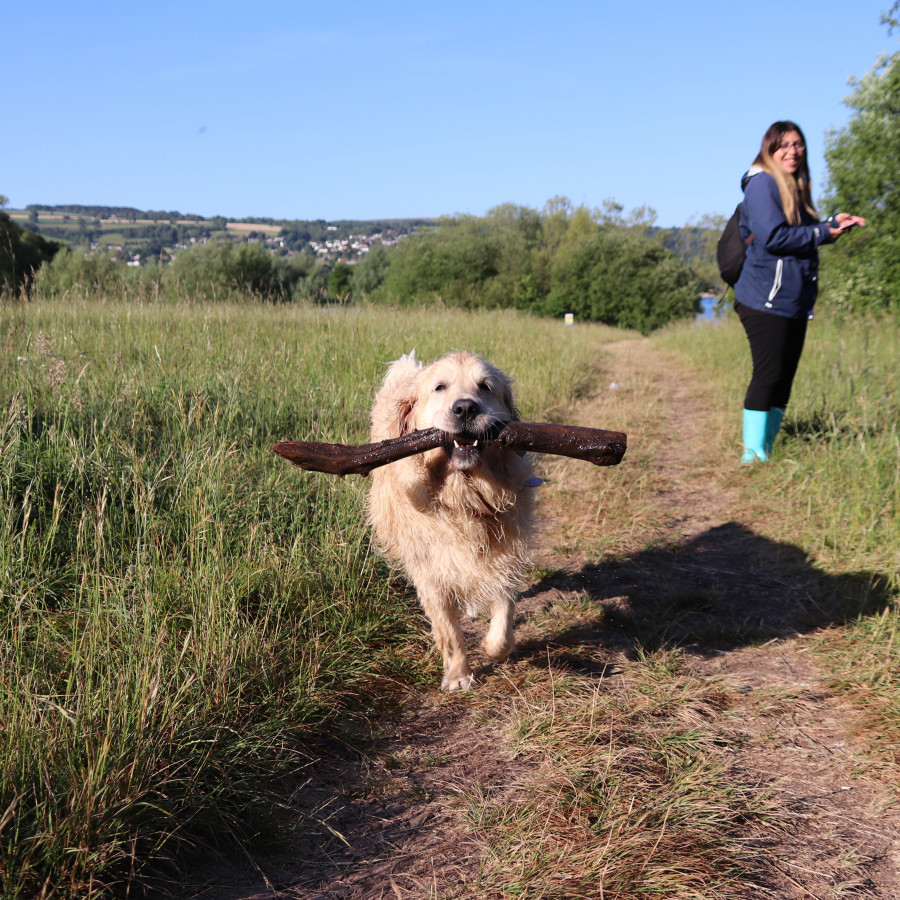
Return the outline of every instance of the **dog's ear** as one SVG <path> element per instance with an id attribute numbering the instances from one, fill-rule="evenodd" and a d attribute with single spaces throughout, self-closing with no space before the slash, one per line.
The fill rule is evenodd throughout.
<path id="1" fill-rule="evenodd" d="M 394 436 L 402 436 L 414 430 L 414 416 L 418 395 L 418 383 L 424 367 L 415 357 L 415 350 L 391 363 L 384 380 L 382 394 L 391 398 L 393 404 L 392 417 L 396 423 L 396 432 Z"/>
<path id="2" fill-rule="evenodd" d="M 400 406 L 398 414 L 398 436 L 403 436 L 415 430 L 413 426 L 413 417 L 416 403 L 414 399 L 412 402 L 404 401 Z"/>

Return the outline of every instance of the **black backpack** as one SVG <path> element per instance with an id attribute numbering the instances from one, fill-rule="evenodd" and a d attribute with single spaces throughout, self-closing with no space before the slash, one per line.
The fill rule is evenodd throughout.
<path id="1" fill-rule="evenodd" d="M 747 248 L 754 238 L 753 233 L 745 240 L 741 238 L 739 225 L 740 221 L 741 205 L 739 203 L 717 243 L 716 257 L 721 277 L 731 288 L 735 285 L 741 273 L 746 256 Z"/>

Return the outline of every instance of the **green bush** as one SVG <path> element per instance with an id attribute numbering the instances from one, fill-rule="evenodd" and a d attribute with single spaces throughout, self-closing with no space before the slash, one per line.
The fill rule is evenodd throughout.
<path id="1" fill-rule="evenodd" d="M 391 264 L 379 292 L 380 298 L 406 305 L 425 299 L 439 298 L 448 304 L 465 308 L 484 305 L 484 288 L 499 272 L 499 250 L 495 235 L 490 228 L 479 220 L 468 217 L 463 219 L 446 221 L 436 230 L 409 237 L 398 245 L 391 255 Z"/>
<path id="2" fill-rule="evenodd" d="M 658 242 L 635 231 L 622 228 L 602 229 L 561 247 L 551 267 L 551 289 L 545 300 L 539 304 L 538 311 L 554 317 L 573 312 L 577 319 L 593 321 L 638 330 L 645 334 L 673 320 L 695 314 L 699 306 L 699 284 L 688 268 Z"/>
<path id="3" fill-rule="evenodd" d="M 43 264 L 34 274 L 33 295 L 44 300 L 80 296 L 90 292 L 102 292 L 110 296 L 127 297 L 145 302 L 159 299 L 163 268 L 157 263 L 142 267 L 131 267 L 107 254 L 96 254 L 64 248 L 49 262 Z"/>
<path id="4" fill-rule="evenodd" d="M 310 301 L 321 302 L 327 297 L 327 289 L 328 273 L 320 260 L 310 253 L 294 253 L 287 257 L 281 257 L 279 265 L 286 265 L 289 273 L 289 282 L 292 286 L 292 299 L 299 301 Z"/>
<path id="5" fill-rule="evenodd" d="M 284 300 L 289 299 L 298 280 L 298 272 L 282 258 L 273 256 L 259 244 L 236 244 L 224 241 L 213 241 L 178 253 L 165 271 L 164 282 L 167 291 L 210 300 L 217 300 L 250 294 L 254 294 L 270 299 Z"/>
<path id="6" fill-rule="evenodd" d="M 294 254 L 289 257 L 274 257 L 258 245 L 218 242 L 180 252 L 168 266 L 157 263 L 140 266 L 129 266 L 110 255 L 65 249 L 38 269 L 34 277 L 35 295 L 49 300 L 93 292 L 148 302 L 163 298 L 169 301 L 243 299 L 252 296 L 269 300 L 318 300 L 324 297 L 327 274 L 318 260 L 308 254 Z"/>
<path id="7" fill-rule="evenodd" d="M 336 302 L 343 302 L 348 299 L 351 293 L 352 275 L 352 269 L 346 262 L 338 261 L 329 275 L 327 292 L 329 300 Z"/>
<path id="8" fill-rule="evenodd" d="M 77 291 L 82 294 L 86 291 L 95 290 L 118 294 L 124 287 L 126 265 L 107 255 L 86 255 L 83 251 L 64 248 L 51 261 L 40 268 L 35 275 L 34 283 L 36 291 L 45 298 L 60 298 Z"/>
<path id="9" fill-rule="evenodd" d="M 390 259 L 386 248 L 381 244 L 375 244 L 369 251 L 364 258 L 352 268 L 351 291 L 354 298 L 361 299 L 371 296 L 383 283 L 390 267 Z"/>
<path id="10" fill-rule="evenodd" d="M 381 251 L 358 266 L 352 281 L 355 295 L 404 306 L 439 301 L 449 306 L 465 308 L 516 308 L 554 317 L 570 311 L 583 321 L 594 321 L 648 332 L 677 318 L 693 315 L 698 308 L 700 283 L 689 267 L 642 228 L 581 207 L 575 209 L 562 197 L 549 202 L 542 213 L 511 205 L 496 208 L 483 218 L 467 216 L 442 220 L 435 229 L 411 236 L 394 248 Z"/>

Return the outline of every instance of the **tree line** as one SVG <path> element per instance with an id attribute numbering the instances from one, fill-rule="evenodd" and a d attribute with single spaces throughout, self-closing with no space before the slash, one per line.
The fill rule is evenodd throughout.
<path id="1" fill-rule="evenodd" d="M 25 208 L 30 212 L 70 215 L 95 219 L 112 218 L 130 221 L 145 220 L 175 222 L 181 220 L 203 221 L 203 217 L 192 214 L 182 214 L 177 211 L 142 211 L 132 207 L 118 207 L 91 205 L 69 204 L 62 205 L 28 204 Z"/>
<path id="2" fill-rule="evenodd" d="M 298 301 L 408 305 L 436 302 L 466 308 L 512 307 L 551 317 L 571 313 L 580 321 L 597 321 L 648 332 L 674 319 L 695 314 L 703 281 L 690 265 L 663 244 L 667 233 L 653 228 L 653 211 L 640 210 L 627 216 L 613 202 L 598 210 L 576 207 L 564 198 L 554 198 L 540 211 L 510 204 L 496 208 L 483 217 L 461 216 L 443 218 L 391 246 L 378 243 L 354 266 L 339 261 L 330 271 L 312 253 L 274 254 L 262 245 L 215 240 L 180 251 L 168 265 L 127 266 L 109 255 L 59 248 L 34 271 L 30 290 L 43 297 L 62 297 L 74 291 L 95 290 L 126 296 L 195 298 L 212 300 L 251 296 L 279 302 Z"/>
<path id="3" fill-rule="evenodd" d="M 5 228 L 19 237 L 21 245 L 42 243 L 43 255 L 20 259 L 15 276 L 5 280 L 8 291 L 26 287 L 42 297 L 62 297 L 74 291 L 95 290 L 126 296 L 216 299 L 256 297 L 272 301 L 367 302 L 403 305 L 434 302 L 463 307 L 513 307 L 552 317 L 571 313 L 581 320 L 600 321 L 647 332 L 673 319 L 695 313 L 702 281 L 691 267 L 663 244 L 667 233 L 653 228 L 654 213 L 642 209 L 625 216 L 620 206 L 609 201 L 601 211 L 574 206 L 564 198 L 554 198 L 540 211 L 509 204 L 496 208 L 483 217 L 459 216 L 421 222 L 422 228 L 392 246 L 377 243 L 356 266 L 340 262 L 330 269 L 308 251 L 279 256 L 260 244 L 215 240 L 180 251 L 168 265 L 130 266 L 108 254 L 69 249 L 6 220 Z M 172 226 L 154 226 L 163 232 Z"/>
<path id="4" fill-rule="evenodd" d="M 648 332 L 674 319 L 695 314 L 703 281 L 689 264 L 667 248 L 652 228 L 653 210 L 639 210 L 627 218 L 611 200 L 600 211 L 574 206 L 565 198 L 554 198 L 540 211 L 512 204 L 501 205 L 482 216 L 457 216 L 440 220 L 434 227 L 416 232 L 392 248 L 373 248 L 363 260 L 343 272 L 336 266 L 329 286 L 356 300 L 402 305 L 438 302 L 463 308 L 512 307 L 547 316 L 574 315 L 579 321 L 597 321 Z"/>

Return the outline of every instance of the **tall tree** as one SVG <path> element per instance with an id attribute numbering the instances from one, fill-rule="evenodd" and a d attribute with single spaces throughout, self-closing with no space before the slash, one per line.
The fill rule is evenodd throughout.
<path id="1" fill-rule="evenodd" d="M 827 259 L 829 270 L 828 289 L 834 300 L 850 308 L 900 308 L 900 246 L 896 239 L 900 217 L 900 58 L 900 53 L 880 57 L 873 69 L 861 78 L 852 80 L 853 93 L 843 101 L 854 111 L 846 126 L 827 135 L 825 155 L 828 167 L 826 202 L 830 209 L 850 212 L 869 219 L 866 229 L 842 239 Z M 881 19 L 892 30 L 900 25 L 897 20 L 899 1 Z"/>
<path id="2" fill-rule="evenodd" d="M 29 283 L 35 272 L 43 262 L 50 260 L 58 251 L 61 245 L 21 227 L 11 219 L 7 213 L 0 211 L 0 294 L 7 292 L 15 294 Z"/>

